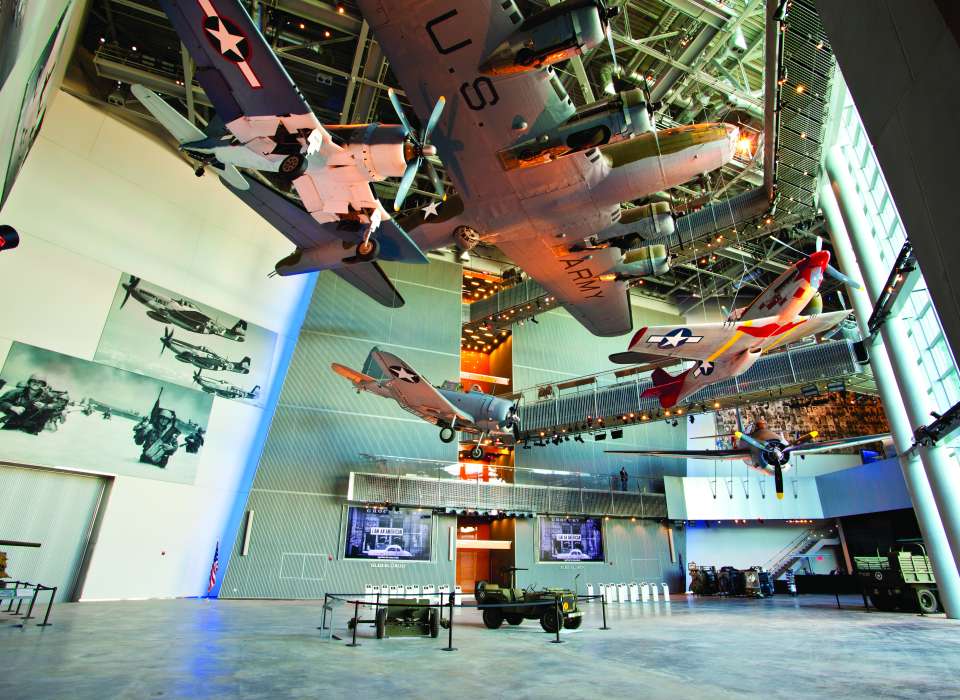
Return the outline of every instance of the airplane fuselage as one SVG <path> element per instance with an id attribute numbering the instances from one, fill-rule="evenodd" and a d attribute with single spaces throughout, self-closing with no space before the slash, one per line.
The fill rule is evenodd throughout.
<path id="1" fill-rule="evenodd" d="M 439 393 L 459 410 L 473 417 L 473 423 L 476 430 L 472 431 L 461 425 L 457 428 L 469 432 L 480 432 L 488 434 L 493 437 L 499 437 L 511 435 L 510 431 L 502 429 L 499 424 L 504 422 L 512 405 L 510 401 L 477 391 L 465 392 L 454 391 L 436 387 Z"/>

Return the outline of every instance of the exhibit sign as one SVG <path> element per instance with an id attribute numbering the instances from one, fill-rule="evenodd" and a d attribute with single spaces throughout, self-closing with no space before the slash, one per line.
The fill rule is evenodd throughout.
<path id="1" fill-rule="evenodd" d="M 595 517 L 540 516 L 538 520 L 539 532 L 539 562 L 604 562 L 602 519 Z"/>
<path id="2" fill-rule="evenodd" d="M 345 557 L 350 559 L 415 561 L 431 561 L 432 514 L 411 509 L 392 509 L 381 507 L 367 507 L 349 506 L 348 510 Z"/>
<path id="3" fill-rule="evenodd" d="M 25 464 L 88 470 L 193 484 L 206 435 L 213 398 L 207 394 L 123 370 L 17 342 L 13 342 L 0 373 L 0 460 Z"/>
<path id="4" fill-rule="evenodd" d="M 277 334 L 197 301 L 126 273 L 121 276 L 94 359 L 101 362 L 203 391 L 215 396 L 262 405 L 261 388 L 269 383 Z"/>

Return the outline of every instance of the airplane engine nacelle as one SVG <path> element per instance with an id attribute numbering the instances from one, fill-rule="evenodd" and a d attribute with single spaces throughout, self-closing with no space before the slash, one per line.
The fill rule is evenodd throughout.
<path id="1" fill-rule="evenodd" d="M 554 129 L 499 152 L 498 156 L 505 170 L 534 166 L 573 153 L 583 151 L 653 130 L 644 96 L 640 89 L 631 89 L 587 105 L 582 108 L 565 122 Z"/>
<path id="2" fill-rule="evenodd" d="M 343 139 L 342 145 L 353 155 L 354 161 L 364 178 L 373 181 L 381 181 L 388 177 L 401 177 L 405 172 L 408 160 L 414 157 L 413 146 L 405 136 L 403 127 L 396 125 L 385 125 L 374 123 L 358 128 L 332 128 L 330 132 Z"/>
<path id="3" fill-rule="evenodd" d="M 572 57 L 597 46 L 605 40 L 606 22 L 618 12 L 617 8 L 606 9 L 598 0 L 568 0 L 527 18 L 516 31 L 494 49 L 480 64 L 478 68 L 481 73 L 493 76 L 507 75 L 537 69 Z"/>
<path id="4" fill-rule="evenodd" d="M 600 231 L 595 238 L 596 243 L 608 242 L 622 249 L 630 248 L 640 240 L 658 240 L 675 232 L 675 223 L 670 206 L 667 202 L 656 202 L 633 208 L 621 210 L 621 216 L 616 223 Z"/>
<path id="5" fill-rule="evenodd" d="M 729 368 L 732 375 L 739 375 L 751 368 L 762 355 L 762 348 L 757 347 L 748 349 L 731 358 Z"/>
<path id="6" fill-rule="evenodd" d="M 277 274 L 281 276 L 287 276 L 329 269 L 342 264 L 345 259 L 354 256 L 356 245 L 344 241 L 336 240 L 307 249 L 298 249 L 288 256 L 277 262 L 275 269 Z"/>
<path id="7" fill-rule="evenodd" d="M 653 245 L 641 246 L 625 251 L 621 261 L 609 274 L 613 274 L 615 278 L 630 279 L 663 274 L 669 270 L 669 258 L 666 245 Z"/>

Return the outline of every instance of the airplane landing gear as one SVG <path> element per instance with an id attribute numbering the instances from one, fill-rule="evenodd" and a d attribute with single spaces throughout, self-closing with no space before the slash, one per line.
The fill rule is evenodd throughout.
<path id="1" fill-rule="evenodd" d="M 483 451 L 482 444 L 478 442 L 471 450 L 469 454 L 472 459 L 480 459 L 483 455 Z"/>
<path id="2" fill-rule="evenodd" d="M 306 168 L 307 161 L 305 157 L 299 154 L 292 154 L 285 157 L 280 163 L 278 170 L 278 175 L 288 180 L 293 180 L 301 176 Z"/>
<path id="3" fill-rule="evenodd" d="M 446 426 L 442 426 L 440 432 L 440 440 L 445 443 L 449 443 L 452 442 L 455 436 L 455 432 L 452 427 Z"/>
<path id="4" fill-rule="evenodd" d="M 379 245 L 375 238 L 365 237 L 357 246 L 355 253 L 356 262 L 370 262 L 377 258 L 379 251 Z"/>
<path id="5" fill-rule="evenodd" d="M 203 177 L 205 173 L 205 169 L 203 165 L 200 165 L 196 167 L 194 171 L 194 175 L 199 178 L 199 177 Z"/>

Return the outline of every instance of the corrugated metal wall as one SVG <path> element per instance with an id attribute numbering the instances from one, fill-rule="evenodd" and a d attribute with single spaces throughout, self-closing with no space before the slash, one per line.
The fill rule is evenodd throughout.
<path id="1" fill-rule="evenodd" d="M 538 563 L 536 518 L 516 521 L 516 566 L 529 569 L 517 573 L 518 585 L 556 586 L 573 587 L 574 576 L 581 575 L 577 584 L 580 594 L 585 592 L 586 584 L 642 582 L 667 582 L 673 592 L 683 592 L 685 539 L 683 530 L 674 530 L 674 540 L 679 556 L 675 562 L 670 561 L 667 526 L 654 521 L 640 520 L 612 519 L 604 523 L 605 563 Z"/>
<path id="2" fill-rule="evenodd" d="M 68 472 L 0 465 L 0 534 L 4 539 L 41 543 L 41 548 L 0 547 L 8 553 L 7 569 L 11 578 L 58 587 L 56 601 L 70 600 L 107 479 Z M 46 601 L 46 594 L 40 600 Z"/>
<path id="3" fill-rule="evenodd" d="M 332 361 L 360 369 L 372 345 L 400 355 L 434 384 L 459 376 L 460 302 L 461 267 L 455 264 L 434 261 L 427 265 L 383 265 L 407 304 L 394 311 L 378 305 L 332 274 L 320 275 L 283 388 L 246 508 L 255 512 L 247 556 L 238 556 L 244 540 L 242 529 L 220 592 L 225 597 L 315 598 L 328 591 L 357 592 L 367 583 L 439 584 L 453 582 L 453 562 L 448 561 L 448 531 L 455 519 L 435 518 L 433 563 L 398 563 L 392 568 L 375 567 L 372 562 L 342 561 L 341 524 L 349 471 L 364 471 L 359 455 L 363 453 L 456 460 L 456 444 L 445 445 L 439 441 L 436 428 L 411 416 L 394 403 L 369 394 L 356 395 L 349 383 L 329 370 Z"/>

